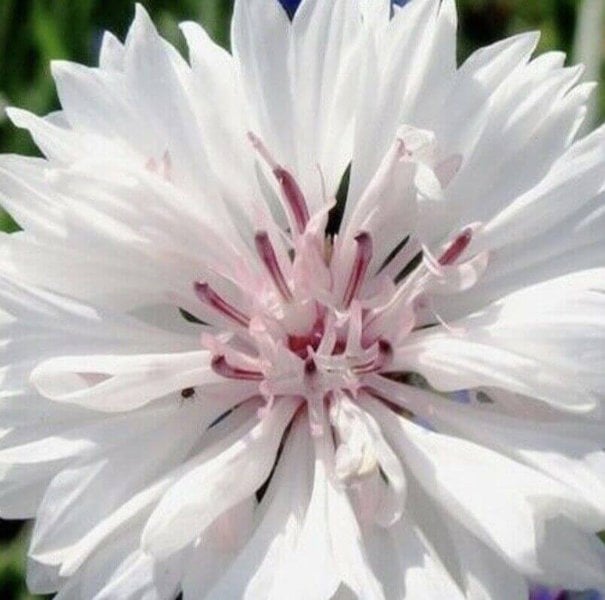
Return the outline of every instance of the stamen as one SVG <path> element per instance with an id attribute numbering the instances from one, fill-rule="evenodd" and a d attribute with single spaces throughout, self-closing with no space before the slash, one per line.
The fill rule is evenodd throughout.
<path id="1" fill-rule="evenodd" d="M 310 218 L 305 197 L 292 174 L 282 167 L 279 167 L 273 171 L 276 178 L 280 184 L 284 196 L 288 203 L 297 226 L 299 233 L 303 233 Z"/>
<path id="2" fill-rule="evenodd" d="M 215 373 L 229 379 L 260 381 L 264 381 L 264 376 L 261 372 L 242 369 L 228 364 L 224 355 L 220 355 L 213 358 L 211 365 Z"/>
<path id="3" fill-rule="evenodd" d="M 439 259 L 438 261 L 441 266 L 449 266 L 454 264 L 466 249 L 470 243 L 472 238 L 472 230 L 469 227 L 456 238 Z"/>
<path id="4" fill-rule="evenodd" d="M 250 318 L 245 314 L 227 302 L 211 288 L 209 284 L 202 282 L 194 282 L 194 289 L 199 300 L 205 304 L 213 308 L 219 312 L 224 316 L 232 320 L 243 327 L 248 328 L 250 323 Z"/>
<path id="5" fill-rule="evenodd" d="M 357 245 L 357 251 L 353 266 L 344 296 L 343 301 L 345 308 L 349 308 L 352 301 L 356 296 L 362 285 L 373 254 L 373 246 L 371 236 L 366 232 L 361 232 L 354 238 Z"/>
<path id="6" fill-rule="evenodd" d="M 297 182 L 293 175 L 279 164 L 272 156 L 260 138 L 251 132 L 248 132 L 248 137 L 253 146 L 269 166 L 280 185 L 283 196 L 287 203 L 299 233 L 304 233 L 306 226 L 310 219 L 309 213 L 305 197 Z"/>
<path id="7" fill-rule="evenodd" d="M 262 231 L 256 234 L 255 239 L 256 249 L 259 255 L 282 298 L 287 302 L 291 302 L 293 298 L 292 294 L 285 279 L 281 269 L 274 249 L 267 232 Z"/>

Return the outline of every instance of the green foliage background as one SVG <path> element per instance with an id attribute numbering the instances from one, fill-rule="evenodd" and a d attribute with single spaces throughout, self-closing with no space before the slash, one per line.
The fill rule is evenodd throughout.
<path id="1" fill-rule="evenodd" d="M 41 115 L 58 107 L 49 67 L 52 59 L 67 59 L 89 64 L 95 64 L 102 31 L 108 29 L 123 38 L 131 20 L 134 8 L 132 0 L 0 0 L 0 102 L 29 109 Z M 461 32 L 460 60 L 475 48 L 520 31 L 539 28 L 542 32 L 541 50 L 558 49 L 571 53 L 578 9 L 582 0 L 458 0 Z M 184 51 L 177 24 L 184 20 L 200 21 L 220 44 L 228 45 L 232 0 L 143 0 L 145 5 L 163 34 Z M 32 598 L 27 594 L 23 580 L 27 529 L 16 523 L 0 523 L 0 599 L 7 600 Z M 0 115 L 0 152 L 32 154 L 36 151 L 27 135 L 13 127 Z M 0 212 L 0 230 L 14 230 L 14 224 L 8 216 Z M 605 115 L 605 90 L 600 88 L 601 115 Z"/>

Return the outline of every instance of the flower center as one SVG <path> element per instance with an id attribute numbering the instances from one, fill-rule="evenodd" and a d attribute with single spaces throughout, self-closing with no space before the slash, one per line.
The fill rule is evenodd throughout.
<path id="1" fill-rule="evenodd" d="M 472 286 L 481 273 L 486 257 L 465 258 L 477 226 L 469 226 L 454 235 L 434 253 L 412 236 L 391 253 L 385 264 L 377 264 L 374 239 L 368 231 L 362 229 L 342 233 L 334 239 L 325 237 L 328 209 L 335 204 L 326 200 L 326 211 L 311 215 L 304 194 L 295 177 L 275 160 L 257 135 L 249 134 L 252 145 L 272 172 L 289 225 L 286 235 L 267 217 L 267 228 L 257 231 L 254 237 L 256 260 L 252 260 L 235 292 L 223 292 L 206 281 L 195 282 L 194 289 L 197 297 L 217 318 L 226 334 L 203 336 L 203 343 L 213 354 L 212 368 L 224 378 L 258 382 L 260 392 L 270 404 L 281 396 L 300 396 L 311 402 L 321 401 L 329 394 L 345 394 L 354 398 L 369 375 L 388 372 L 395 347 L 416 328 L 441 320 L 432 309 L 431 296 L 441 288 Z M 426 148 L 425 133 L 407 127 L 403 138 L 397 141 L 388 157 L 388 166 L 381 169 L 371 187 L 384 190 L 398 162 L 415 160 L 415 152 L 425 160 L 435 154 Z M 407 270 L 407 275 L 401 279 L 398 274 Z"/>

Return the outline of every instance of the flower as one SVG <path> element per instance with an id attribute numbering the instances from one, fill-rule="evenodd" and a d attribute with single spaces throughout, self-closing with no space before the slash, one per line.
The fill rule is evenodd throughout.
<path id="1" fill-rule="evenodd" d="M 578 83 L 582 69 L 565 67 L 558 52 L 531 59 L 538 35 L 521 34 L 474 53 L 459 69 L 455 60 L 456 11 L 453 0 L 415 0 L 399 8 L 374 0 L 304 0 L 291 22 L 278 0 L 237 0 L 233 23 L 233 56 L 214 45 L 198 25 L 184 23 L 189 63 L 161 39 L 141 6 L 124 43 L 106 34 L 98 69 L 59 61 L 52 65 L 62 109 L 44 118 L 10 108 L 12 122 L 29 130 L 45 158 L 1 157 L 0 199 L 24 230 L 1 238 L 2 363 L 0 516 L 34 519 L 28 579 L 31 591 L 81 599 L 189 598 L 527 599 L 530 583 L 578 589 L 604 588 L 605 550 L 595 534 L 605 528 L 603 430 L 605 312 L 604 225 L 605 128 L 575 142 L 592 86 Z"/>

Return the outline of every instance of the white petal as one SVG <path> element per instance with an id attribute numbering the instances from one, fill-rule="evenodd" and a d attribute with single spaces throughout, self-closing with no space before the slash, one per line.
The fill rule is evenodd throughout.
<path id="1" fill-rule="evenodd" d="M 0 508 L 5 516 L 31 517 L 41 497 L 45 486 L 64 464 L 80 453 L 84 454 L 96 448 L 101 427 L 94 424 L 99 415 L 77 407 L 60 406 L 38 395 L 29 383 L 29 376 L 37 361 L 61 354 L 78 354 L 94 349 L 101 352 L 136 353 L 154 347 L 162 353 L 170 348 L 184 350 L 192 345 L 191 340 L 152 328 L 126 316 L 108 313 L 66 298 L 31 288 L 2 277 L 0 327 L 5 342 L 0 350 L 0 378 L 3 388 L 0 397 L 0 414 L 4 424 L 12 428 L 4 431 L 0 444 L 3 464 L 0 475 L 4 483 L 0 501 Z"/>
<path id="2" fill-rule="evenodd" d="M 370 25 L 371 33 L 367 39 L 359 65 L 362 90 L 372 90 L 371 94 L 365 92 L 361 94 L 357 111 L 355 141 L 349 198 L 343 223 L 347 223 L 351 210 L 372 178 L 395 136 L 398 127 L 404 123 L 432 130 L 430 116 L 441 109 L 441 103 L 455 69 L 455 42 L 456 18 L 454 2 L 429 2 L 409 2 L 392 20 L 376 19 L 376 23 Z M 377 10 L 389 9 L 388 2 L 368 2 L 369 5 L 382 5 Z"/>
<path id="3" fill-rule="evenodd" d="M 441 600 L 445 598 L 461 600 L 466 597 L 453 579 L 419 530 L 408 518 L 404 518 L 387 531 L 376 529 L 367 536 L 371 556 L 385 588 L 385 597 L 389 600 L 404 598 L 412 600 L 418 598 L 429 600 Z"/>
<path id="4" fill-rule="evenodd" d="M 594 533 L 586 531 L 564 517 L 550 519 L 545 523 L 538 540 L 537 555 L 542 574 L 538 580 L 554 588 L 567 588 L 575 590 L 586 589 L 596 589 L 603 590 L 605 586 L 605 552 L 602 541 Z"/>
<path id="5" fill-rule="evenodd" d="M 114 70 L 119 71 L 123 69 L 123 45 L 114 35 L 108 32 L 104 32 L 100 52 L 99 65 L 101 69 L 108 70 Z"/>
<path id="6" fill-rule="evenodd" d="M 94 600 L 113 600 L 117 598 L 128 600 L 164 600 L 176 595 L 182 575 L 181 557 L 179 554 L 174 560 L 158 563 L 140 551 L 138 544 L 139 530 L 122 532 L 98 550 L 84 568 L 71 578 L 55 597 L 60 600 L 80 600 L 85 597 Z"/>
<path id="7" fill-rule="evenodd" d="M 584 386 L 572 379 L 570 372 L 562 371 L 536 357 L 524 355 L 500 348 L 493 344 L 484 344 L 442 331 L 426 335 L 397 352 L 392 367 L 396 369 L 421 372 L 437 390 L 446 391 L 485 386 L 493 386 L 538 398 L 562 410 L 586 412 L 595 408 L 597 400 Z"/>
<path id="8" fill-rule="evenodd" d="M 14 519 L 23 520 L 33 518 L 42 499 L 44 492 L 55 473 L 45 465 L 30 468 L 26 471 L 19 469 L 15 474 L 9 473 L 3 473 L 1 478 L 2 484 L 2 489 L 0 493 L 0 514 L 3 519 L 10 520 Z"/>
<path id="9" fill-rule="evenodd" d="M 322 181 L 318 166 L 325 179 L 328 197 L 335 194 L 342 175 L 351 157 L 352 117 L 353 103 L 349 100 L 356 95 L 355 56 L 355 40 L 362 28 L 358 6 L 350 0 L 327 2 L 308 0 L 300 6 L 292 24 L 278 1 L 238 0 L 235 5 L 232 32 L 234 54 L 240 66 L 242 80 L 253 117 L 253 127 L 280 162 L 294 170 L 313 212 L 323 206 Z"/>
<path id="10" fill-rule="evenodd" d="M 579 68 L 562 69 L 557 57 L 545 55 L 527 63 L 528 53 L 535 45 L 536 37 L 530 35 L 511 39 L 484 50 L 464 64 L 457 77 L 458 81 L 445 105 L 449 110 L 443 113 L 440 123 L 432 126 L 448 152 L 462 154 L 462 167 L 447 189 L 449 215 L 441 215 L 440 225 L 433 228 L 434 240 L 471 221 L 488 221 L 519 197 L 535 187 L 572 142 L 585 111 L 588 89 L 584 84 L 574 88 L 580 74 Z M 481 54 L 492 59 L 482 65 Z M 507 63 L 509 70 L 501 70 Z M 531 160 L 522 159 L 531 155 Z"/>
<path id="11" fill-rule="evenodd" d="M 133 416 L 121 426 L 128 429 L 130 436 L 111 446 L 103 448 L 87 460 L 84 456 L 55 476 L 46 492 L 38 511 L 30 552 L 40 562 L 58 564 L 66 560 L 74 561 L 82 557 L 75 554 L 81 539 L 141 490 L 183 461 L 198 439 L 200 422 L 204 412 L 192 406 L 181 410 L 177 407 L 163 418 L 142 413 L 138 419 Z M 108 428 L 107 437 L 111 438 L 112 429 Z"/>
<path id="12" fill-rule="evenodd" d="M 124 72 L 125 77 L 143 118 L 147 119 L 148 125 L 165 141 L 166 147 L 159 152 L 160 157 L 165 150 L 169 153 L 175 176 L 185 187 L 203 192 L 219 215 L 221 206 L 213 176 L 208 164 L 205 151 L 199 140 L 204 137 L 197 127 L 197 122 L 186 93 L 178 77 L 172 52 L 160 37 L 142 5 L 137 5 L 136 16 L 125 43 Z M 229 217 L 223 216 L 227 222 Z"/>
<path id="13" fill-rule="evenodd" d="M 353 138 L 354 104 L 351 99 L 357 95 L 359 83 L 357 69 L 359 58 L 357 51 L 362 27 L 356 2 L 349 0 L 335 0 L 331 2 L 320 0 L 304 0 L 296 12 L 292 24 L 292 57 L 293 61 L 292 90 L 294 99 L 296 141 L 300 174 L 310 197 L 321 192 L 321 181 L 318 177 L 317 164 L 321 168 L 328 198 L 336 194 L 342 176 L 351 159 Z"/>
<path id="14" fill-rule="evenodd" d="M 51 66 L 64 116 L 75 133 L 81 136 L 90 135 L 104 137 L 108 143 L 114 143 L 120 154 L 128 153 L 128 146 L 135 153 L 131 155 L 135 161 L 139 152 L 139 160 L 144 164 L 149 157 L 160 156 L 165 149 L 159 150 L 153 128 L 146 127 L 141 114 L 134 109 L 135 101 L 122 73 L 111 70 L 96 69 L 65 61 L 54 61 Z"/>
<path id="15" fill-rule="evenodd" d="M 383 437 L 379 427 L 374 418 L 361 409 L 346 397 L 341 397 L 331 406 L 330 419 L 339 441 L 335 455 L 335 472 L 340 478 L 345 480 L 352 475 L 354 479 L 366 477 L 371 471 L 376 472 L 379 466 L 387 481 L 381 492 L 374 519 L 384 527 L 388 527 L 400 519 L 404 507 L 406 492 L 406 479 L 400 461 Z M 353 459 L 353 470 L 346 469 L 344 473 L 339 472 L 342 468 L 340 463 L 343 449 L 347 451 L 345 455 Z"/>
<path id="16" fill-rule="evenodd" d="M 290 556 L 285 569 L 281 571 L 273 588 L 271 598 L 275 600 L 289 596 L 295 600 L 321 600 L 331 597 L 343 583 L 357 596 L 371 600 L 384 600 L 381 584 L 376 580 L 364 551 L 362 538 L 354 512 L 342 486 L 336 479 L 331 469 L 334 459 L 334 451 L 331 440 L 324 435 L 315 440 L 316 457 L 313 490 L 296 549 Z M 318 577 L 309 577 L 309 573 L 320 573 Z"/>
<path id="17" fill-rule="evenodd" d="M 372 234 L 373 248 L 372 266 L 377 270 L 396 246 L 414 229 L 417 216 L 416 190 L 414 186 L 417 164 L 409 161 L 402 160 L 403 144 L 407 143 L 404 137 L 398 136 L 382 161 L 376 173 L 351 211 L 350 217 L 341 237 L 343 250 L 354 245 L 354 237 L 361 231 Z M 338 261 L 344 260 L 338 255 Z"/>
<path id="18" fill-rule="evenodd" d="M 258 525 L 250 539 L 227 571 L 209 593 L 208 600 L 219 600 L 230 595 L 247 600 L 252 600 L 263 596 L 270 597 L 274 582 L 290 559 L 301 531 L 305 511 L 310 497 L 312 457 L 308 430 L 305 423 L 298 419 L 294 424 L 260 507 L 257 517 Z"/>
<path id="19" fill-rule="evenodd" d="M 205 531 L 198 543 L 188 557 L 188 564 L 185 568 L 182 584 L 182 591 L 184 600 L 195 600 L 199 598 L 203 590 L 208 590 L 221 576 L 239 554 L 241 547 L 248 539 L 253 523 L 253 514 L 256 507 L 256 499 L 252 496 L 224 513 Z M 235 598 L 235 589 L 229 588 L 229 594 Z M 205 593 L 204 598 L 210 597 Z"/>
<path id="20" fill-rule="evenodd" d="M 204 146 L 207 150 L 207 159 L 215 175 L 223 197 L 233 212 L 232 216 L 239 226 L 252 220 L 254 208 L 252 202 L 260 192 L 255 192 L 257 183 L 254 167 L 255 155 L 245 133 L 250 129 L 244 94 L 238 74 L 236 61 L 230 54 L 213 42 L 208 34 L 196 23 L 188 22 L 180 25 L 187 42 L 191 67 L 186 82 L 191 104 L 199 124 Z M 247 231 L 252 240 L 253 232 Z M 248 223 L 247 227 L 252 227 L 254 223 Z"/>
<path id="21" fill-rule="evenodd" d="M 239 0 L 235 3 L 231 34 L 234 55 L 240 67 L 242 81 L 258 132 L 268 146 L 282 163 L 292 166 L 296 161 L 293 134 L 293 110 L 294 105 L 287 63 L 290 50 L 290 23 L 286 13 L 278 2 L 273 0 L 261 3 L 260 0 Z"/>
<path id="22" fill-rule="evenodd" d="M 166 557 L 177 551 L 193 540 L 221 514 L 253 494 L 262 484 L 270 474 L 282 435 L 297 406 L 295 400 L 281 399 L 269 414 L 231 446 L 214 458 L 192 469 L 175 484 L 164 496 L 148 522 L 143 534 L 142 543 L 145 550 L 159 557 Z"/>
<path id="23" fill-rule="evenodd" d="M 61 296 L 51 294 L 2 278 L 2 288 L 0 294 L 3 304 L 0 316 L 0 326 L 7 343 L 2 350 L 0 369 L 5 395 L 32 393 L 29 376 L 36 363 L 66 355 L 81 355 L 91 351 L 134 355 L 154 348 L 161 353 L 169 349 L 173 352 L 195 347 L 195 338 L 178 335 L 150 327 L 132 318 L 96 309 Z M 103 375 L 103 362 L 107 363 L 107 359 L 99 361 L 100 369 L 84 359 L 74 359 L 75 373 L 94 373 Z M 50 367 L 52 362 L 40 369 L 40 376 Z M 52 396 L 58 392 L 56 386 L 54 390 L 44 389 Z M 40 382 L 43 387 L 52 382 L 47 379 Z M 132 357 L 125 360 L 137 363 L 137 359 Z M 145 361 L 139 359 L 139 370 Z M 85 371 L 77 371 L 82 366 Z"/>
<path id="24" fill-rule="evenodd" d="M 454 541 L 462 568 L 466 592 L 466 598 L 470 600 L 526 600 L 529 596 L 528 584 L 525 578 L 517 572 L 491 549 L 454 522 L 450 521 L 448 529 Z"/>
<path id="25" fill-rule="evenodd" d="M 50 359 L 40 364 L 32 371 L 31 382 L 43 396 L 55 401 L 68 403 L 99 411 L 110 412 L 134 410 L 154 400 L 179 390 L 194 388 L 202 398 L 210 393 L 234 394 L 243 399 L 255 394 L 257 387 L 241 382 L 227 382 L 213 372 L 210 366 L 210 354 L 205 351 L 180 354 L 119 356 L 67 356 Z"/>
<path id="26" fill-rule="evenodd" d="M 569 486 L 588 504 L 592 504 L 597 511 L 603 512 L 602 499 L 605 495 L 605 481 L 601 465 L 605 459 L 602 449 L 605 444 L 605 435 L 602 422 L 565 418 L 554 419 L 555 415 L 533 418 L 526 412 L 522 412 L 513 405 L 510 414 L 483 410 L 476 406 L 452 402 L 439 395 L 416 388 L 400 385 L 382 378 L 373 378 L 371 383 L 379 392 L 444 433 L 463 436 L 467 439 L 498 451 L 543 472 Z M 498 404 L 509 403 L 503 392 L 498 395 Z M 507 410 L 507 405 L 498 406 L 498 410 Z"/>
<path id="27" fill-rule="evenodd" d="M 6 113 L 15 126 L 28 130 L 34 141 L 43 154 L 55 164 L 68 164 L 74 162 L 85 153 L 91 151 L 98 152 L 102 145 L 99 140 L 91 136 L 86 141 L 67 128 L 60 126 L 49 118 L 41 118 L 25 110 L 14 108 L 7 108 Z"/>
<path id="28" fill-rule="evenodd" d="M 554 515 L 573 515 L 588 527 L 599 528 L 601 519 L 596 519 L 593 511 L 591 524 L 590 509 L 570 493 L 566 487 L 539 473 L 494 452 L 463 440 L 431 432 L 393 414 L 376 401 L 367 401 L 366 406 L 380 422 L 389 440 L 406 458 L 406 462 L 426 492 L 454 519 L 482 540 L 519 571 L 533 578 L 555 578 L 554 563 L 546 564 L 539 552 L 543 543 L 542 535 Z M 590 566 L 585 573 L 587 587 L 594 585 L 597 577 L 594 565 L 602 563 L 605 557 L 605 550 L 589 542 L 596 537 L 594 533 L 570 525 L 570 529 L 591 559 Z"/>
<path id="29" fill-rule="evenodd" d="M 485 248 L 495 248 L 530 235 L 535 235 L 562 221 L 601 191 L 605 185 L 605 157 L 604 146 L 605 128 L 601 128 L 571 147 L 554 165 L 542 182 L 530 191 L 519 197 L 486 224 L 477 240 Z M 575 202 L 569 202 L 570 193 L 574 194 Z"/>
<path id="30" fill-rule="evenodd" d="M 413 336 L 411 348 L 402 351 L 403 363 L 414 353 L 413 366 L 425 373 L 437 388 L 450 390 L 492 385 L 541 399 L 560 407 L 573 410 L 594 407 L 605 389 L 602 367 L 605 330 L 603 311 L 605 304 L 605 273 L 602 268 L 568 275 L 513 293 L 476 314 L 456 322 L 454 327 L 460 334 L 452 335 L 438 329 Z"/>
<path id="31" fill-rule="evenodd" d="M 580 209 L 552 228 L 536 236 L 524 238 L 489 254 L 489 268 L 474 288 L 466 292 L 436 302 L 436 311 L 447 320 L 452 320 L 471 313 L 513 292 L 532 285 L 579 270 L 590 269 L 602 266 L 605 262 L 605 247 L 602 243 L 602 232 L 605 225 L 605 211 L 603 201 L 605 195 L 599 194 L 584 204 Z"/>

